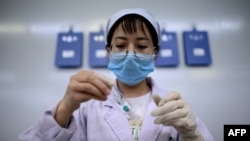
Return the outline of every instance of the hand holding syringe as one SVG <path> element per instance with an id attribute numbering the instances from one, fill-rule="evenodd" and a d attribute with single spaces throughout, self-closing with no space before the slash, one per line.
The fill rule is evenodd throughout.
<path id="1" fill-rule="evenodd" d="M 70 117 L 75 110 L 79 108 L 80 104 L 87 101 L 91 99 L 101 100 L 102 101 L 106 100 L 111 91 L 111 87 L 114 85 L 114 81 L 103 75 L 95 72 L 82 70 L 77 73 L 70 78 L 70 83 L 69 81 L 68 87 L 65 94 L 63 98 L 58 105 L 55 116 L 55 119 L 63 128 L 70 118 Z"/>

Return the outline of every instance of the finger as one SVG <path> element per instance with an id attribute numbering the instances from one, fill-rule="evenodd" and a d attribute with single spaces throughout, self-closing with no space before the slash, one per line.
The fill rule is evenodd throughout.
<path id="1" fill-rule="evenodd" d="M 82 71 L 80 72 L 75 76 L 74 76 L 76 80 L 80 82 L 84 82 L 91 83 L 93 85 L 102 92 L 103 95 L 108 95 L 110 92 L 111 87 L 106 83 L 103 81 L 98 77 L 93 73 L 95 72 L 86 71 Z"/>
<path id="2" fill-rule="evenodd" d="M 73 98 L 74 96 L 75 101 L 77 101 L 77 103 L 81 103 L 87 101 L 91 99 L 95 99 L 98 100 L 103 101 L 107 99 L 107 97 L 101 97 L 94 95 L 90 93 L 80 92 L 75 92 Z"/>
<path id="3" fill-rule="evenodd" d="M 77 105 L 78 104 L 82 104 L 80 103 L 85 102 L 89 100 L 94 99 L 98 100 L 103 101 L 107 99 L 107 97 L 103 98 L 98 97 L 95 95 L 89 93 L 81 92 L 74 92 L 74 94 L 72 96 L 73 101 L 71 102 L 73 102 Z"/>
<path id="4" fill-rule="evenodd" d="M 154 101 L 157 106 L 158 106 L 159 103 L 161 99 L 159 95 L 156 93 L 155 92 L 152 96 Z"/>
<path id="5" fill-rule="evenodd" d="M 100 99 L 104 99 L 106 96 L 102 94 L 102 92 L 100 90 L 90 83 L 86 83 L 74 81 L 73 81 L 69 84 L 69 88 L 74 91 L 87 93 L 92 94 L 92 95 L 100 98 Z"/>
<path id="6" fill-rule="evenodd" d="M 187 116 L 187 111 L 182 109 L 178 109 L 174 111 L 161 116 L 157 117 L 154 122 L 157 124 L 161 124 L 159 123 L 167 125 L 172 125 L 176 122 L 173 122 L 173 121 L 183 118 Z"/>
<path id="7" fill-rule="evenodd" d="M 170 120 L 167 122 L 163 123 L 163 125 L 168 126 L 174 126 L 176 129 L 185 124 L 186 118 L 181 118 L 177 119 Z"/>
<path id="8" fill-rule="evenodd" d="M 158 106 L 155 110 L 153 110 L 151 114 L 153 115 L 151 116 L 160 116 L 166 114 L 167 114 L 176 110 L 177 109 L 182 109 L 185 105 L 184 101 L 182 100 L 176 100 L 172 101 L 168 101 L 170 102 L 166 103 L 162 106 Z"/>
<path id="9" fill-rule="evenodd" d="M 94 75 L 98 77 L 99 78 L 104 82 L 111 88 L 114 84 L 115 83 L 114 80 L 111 79 L 105 76 L 100 73 L 94 72 Z"/>
<path id="10" fill-rule="evenodd" d="M 180 94 L 177 92 L 170 92 L 170 93 L 166 95 L 166 96 L 162 98 L 158 105 L 159 106 L 161 106 L 168 102 L 173 100 L 177 100 L 181 98 Z"/>
<path id="11" fill-rule="evenodd" d="M 190 126 L 194 127 L 192 126 L 196 126 L 196 122 L 189 122 L 187 117 L 182 117 L 184 118 L 180 118 L 167 121 L 169 122 L 163 123 L 163 125 L 168 126 L 174 126 L 177 130 L 181 129 L 183 133 L 184 130 L 185 131 L 189 131 L 190 129 L 189 130 Z"/>

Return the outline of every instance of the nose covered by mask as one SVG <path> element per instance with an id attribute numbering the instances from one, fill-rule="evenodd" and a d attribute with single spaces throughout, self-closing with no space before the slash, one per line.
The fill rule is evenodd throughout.
<path id="1" fill-rule="evenodd" d="M 110 70 L 116 75 L 117 79 L 126 84 L 130 86 L 133 86 L 139 83 L 145 79 L 149 73 L 154 71 L 153 56 L 151 55 L 144 54 L 140 53 L 136 53 L 136 57 L 134 53 L 135 52 L 128 52 L 127 56 L 126 57 L 121 59 L 116 59 L 120 56 L 125 54 L 125 52 L 123 53 L 117 53 L 111 52 L 111 56 L 109 61 L 108 68 Z"/>

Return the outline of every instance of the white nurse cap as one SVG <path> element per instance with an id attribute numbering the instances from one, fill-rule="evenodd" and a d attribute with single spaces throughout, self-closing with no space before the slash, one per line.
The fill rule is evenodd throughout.
<path id="1" fill-rule="evenodd" d="M 107 40 L 109 32 L 112 27 L 116 22 L 117 21 L 122 17 L 129 14 L 135 14 L 139 15 L 143 17 L 151 23 L 155 30 L 157 34 L 158 40 L 158 45 L 160 41 L 160 29 L 159 24 L 158 22 L 152 14 L 148 11 L 144 9 L 140 8 L 134 8 L 132 9 L 124 9 L 117 12 L 110 17 L 108 21 L 106 26 L 105 37 L 105 45 L 107 45 L 108 39 Z"/>

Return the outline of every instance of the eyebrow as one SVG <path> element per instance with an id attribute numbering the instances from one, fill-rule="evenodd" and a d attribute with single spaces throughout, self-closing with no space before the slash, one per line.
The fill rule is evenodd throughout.
<path id="1" fill-rule="evenodd" d="M 122 36 L 119 36 L 115 37 L 115 40 L 119 39 L 126 40 L 127 40 L 127 38 Z M 146 37 L 139 37 L 135 40 L 145 40 L 149 41 L 150 40 Z"/>
<path id="2" fill-rule="evenodd" d="M 127 40 L 127 38 L 122 36 L 119 36 L 115 37 L 115 40 L 119 39 L 126 40 Z"/>
<path id="3" fill-rule="evenodd" d="M 138 37 L 137 40 L 145 40 L 149 41 L 150 40 L 146 37 Z"/>

